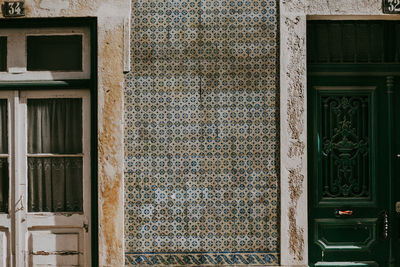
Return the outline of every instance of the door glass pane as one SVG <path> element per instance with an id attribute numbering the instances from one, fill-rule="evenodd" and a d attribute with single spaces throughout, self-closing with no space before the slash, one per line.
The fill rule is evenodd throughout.
<path id="1" fill-rule="evenodd" d="M 8 152 L 8 125 L 7 127 L 8 122 L 7 101 L 7 99 L 0 99 L 0 130 L 1 134 L 0 139 L 0 154 L 7 154 Z"/>
<path id="2" fill-rule="evenodd" d="M 7 37 L 0 37 L 0 72 L 6 71 L 7 69 Z"/>
<path id="3" fill-rule="evenodd" d="M 7 103 L 7 99 L 0 99 L 0 134 L 1 132 L 0 141 L 0 154 L 4 154 L 0 158 L 0 212 L 8 212 L 8 200 L 9 184 L 8 161 L 8 146 L 8 120 Z"/>
<path id="4" fill-rule="evenodd" d="M 49 70 L 50 71 L 82 71 L 82 35 L 65 35 L 63 36 L 27 36 L 27 69 L 31 71 Z"/>
<path id="5" fill-rule="evenodd" d="M 82 151 L 82 103 L 81 99 L 28 99 L 28 151 L 29 155 L 28 160 L 28 211 L 33 212 L 78 212 L 82 211 L 82 155 L 80 154 Z M 62 156 L 62 154 L 76 154 L 76 156 Z M 55 155 L 43 155 L 43 153 L 51 154 Z"/>
<path id="6" fill-rule="evenodd" d="M 8 210 L 8 198 L 9 184 L 8 165 L 8 159 L 6 158 L 0 158 L 0 212 L 7 212 Z"/>
<path id="7" fill-rule="evenodd" d="M 28 153 L 59 153 L 61 154 L 82 153 L 82 106 L 81 99 L 28 99 Z"/>
<path id="8" fill-rule="evenodd" d="M 78 157 L 28 157 L 28 182 L 29 186 L 28 197 L 28 212 L 78 212 L 82 211 L 82 158 Z"/>

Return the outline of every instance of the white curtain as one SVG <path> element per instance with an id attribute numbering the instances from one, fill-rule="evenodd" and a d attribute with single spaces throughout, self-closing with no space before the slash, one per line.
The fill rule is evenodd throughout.
<path id="1" fill-rule="evenodd" d="M 29 190 L 28 205 L 28 210 L 35 212 L 39 211 L 50 212 L 61 212 L 82 211 L 82 157 L 56 157 L 52 156 L 44 157 L 35 157 L 33 156 L 28 158 L 28 186 Z M 32 154 L 43 153 L 66 154 L 74 154 L 82 152 L 82 106 L 81 99 L 30 99 L 28 102 L 28 153 Z"/>
<path id="2" fill-rule="evenodd" d="M 29 198 L 28 196 L 29 207 L 28 211 L 35 212 L 63 212 L 82 211 L 82 158 L 66 158 L 68 157 L 57 158 L 44 157 L 38 158 L 30 157 L 28 160 Z"/>
<path id="3" fill-rule="evenodd" d="M 64 154 L 78 153 L 82 153 L 82 108 L 81 99 L 30 99 L 28 102 L 28 153 L 66 153 Z"/>

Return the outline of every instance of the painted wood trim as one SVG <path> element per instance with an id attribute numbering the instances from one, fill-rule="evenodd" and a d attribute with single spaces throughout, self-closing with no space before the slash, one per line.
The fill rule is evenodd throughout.
<path id="1" fill-rule="evenodd" d="M 3 81 L 32 81 L 37 80 L 41 81 L 45 80 L 76 79 L 90 79 L 91 71 L 90 61 L 91 63 L 90 31 L 89 27 L 67 27 L 59 28 L 56 27 L 52 28 L 27 28 L 0 28 L 0 36 L 7 36 L 7 72 L 0 72 L 0 79 Z M 82 71 L 27 71 L 27 58 L 26 53 L 27 49 L 26 38 L 29 36 L 53 36 L 56 35 L 82 35 Z"/>

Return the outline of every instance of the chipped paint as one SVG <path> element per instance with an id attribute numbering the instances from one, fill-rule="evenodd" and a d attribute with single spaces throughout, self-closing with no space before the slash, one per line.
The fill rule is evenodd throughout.
<path id="1" fill-rule="evenodd" d="M 305 146 L 304 142 L 298 140 L 296 141 L 290 141 L 289 144 L 288 157 L 292 158 L 297 157 L 303 155 L 304 155 L 305 151 L 304 152 Z"/>
<path id="2" fill-rule="evenodd" d="M 55 255 L 62 256 L 73 255 L 77 255 L 82 254 L 81 252 L 77 251 L 33 251 L 28 254 L 33 255 L 38 255 L 42 256 Z"/>
<path id="3" fill-rule="evenodd" d="M 299 226 L 298 227 L 296 216 L 298 201 L 303 192 L 303 186 L 304 176 L 300 172 L 301 168 L 294 169 L 289 169 L 289 183 L 290 201 L 290 205 L 288 214 L 289 222 L 289 249 L 291 254 L 294 255 L 296 260 L 301 261 L 303 260 L 303 253 L 302 253 L 304 245 L 304 237 L 303 239 L 304 228 Z"/>
<path id="4" fill-rule="evenodd" d="M 297 264 L 305 262 L 307 258 L 304 251 L 306 239 L 304 235 L 306 225 L 298 217 L 305 213 L 303 208 L 303 212 L 299 212 L 299 202 L 304 195 L 305 187 L 304 179 L 305 175 L 305 171 L 301 166 L 306 166 L 304 156 L 306 147 L 304 138 L 306 129 L 305 104 L 305 84 L 304 82 L 306 73 L 305 56 L 305 37 L 300 36 L 297 31 L 306 25 L 299 16 L 295 15 L 290 17 L 280 18 L 285 29 L 286 39 L 282 40 L 285 44 L 286 48 L 293 52 L 283 60 L 284 67 L 282 86 L 286 87 L 286 91 L 281 92 L 281 103 L 285 101 L 281 110 L 285 112 L 284 117 L 285 120 L 280 133 L 288 139 L 283 145 L 281 140 L 282 166 L 281 165 L 282 180 L 282 194 L 281 199 L 288 199 L 287 204 L 282 203 L 282 212 L 286 218 L 287 223 L 282 226 L 281 235 L 288 236 L 288 240 L 283 240 L 281 250 L 285 250 L 291 258 L 290 263 Z M 283 260 L 284 265 L 288 263 Z M 290 166 L 287 162 L 291 162 Z"/>
<path id="5" fill-rule="evenodd" d="M 300 227 L 298 227 L 296 220 L 296 208 L 294 207 L 290 207 L 289 210 L 288 214 L 289 224 L 289 250 L 292 255 L 294 255 L 295 260 L 299 261 L 303 261 L 304 239 L 303 234 L 304 236 L 304 228 Z"/>
<path id="6" fill-rule="evenodd" d="M 288 132 L 290 139 L 288 153 L 289 158 L 302 157 L 304 153 L 304 143 L 299 139 L 305 130 L 304 101 L 305 103 L 305 86 L 302 82 L 301 78 L 306 73 L 304 65 L 300 65 L 304 60 L 305 56 L 303 52 L 305 45 L 305 38 L 299 37 L 295 29 L 301 19 L 297 16 L 292 19 L 286 17 L 285 24 L 289 32 L 289 37 L 287 40 L 287 46 L 290 50 L 295 52 L 289 59 L 288 70 L 286 73 L 286 78 L 288 82 L 287 117 Z M 298 203 L 300 197 L 303 192 L 303 185 L 304 175 L 301 174 L 301 168 L 288 168 L 289 176 L 289 190 L 290 202 L 288 215 L 289 221 L 289 251 L 296 261 L 303 262 L 303 257 L 304 237 L 303 239 L 304 228 L 298 225 L 296 216 Z"/>
<path id="7" fill-rule="evenodd" d="M 289 184 L 290 200 L 292 204 L 293 207 L 296 208 L 298 200 L 303 192 L 303 187 L 304 175 L 300 174 L 301 168 L 299 167 L 295 169 L 289 169 Z"/>
<path id="8" fill-rule="evenodd" d="M 289 84 L 288 91 L 288 108 L 287 112 L 288 122 L 288 129 L 290 138 L 300 142 L 299 139 L 304 130 L 304 112 L 305 86 L 302 82 L 301 77 L 305 75 L 305 66 L 300 64 L 305 60 L 305 54 L 301 52 L 303 51 L 305 46 L 305 39 L 298 36 L 295 30 L 295 26 L 299 23 L 299 16 L 292 19 L 286 18 L 285 23 L 289 31 L 289 37 L 287 41 L 287 47 L 292 51 L 294 51 L 293 55 L 289 58 L 288 70 L 285 74 Z"/>

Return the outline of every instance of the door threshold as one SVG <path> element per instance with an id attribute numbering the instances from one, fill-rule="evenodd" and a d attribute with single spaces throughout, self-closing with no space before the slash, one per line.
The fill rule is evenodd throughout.
<path id="1" fill-rule="evenodd" d="M 371 261 L 362 261 L 360 262 L 318 262 L 313 266 L 317 266 L 332 267 L 339 266 L 354 267 L 365 266 L 377 267 L 379 266 L 377 262 Z"/>

